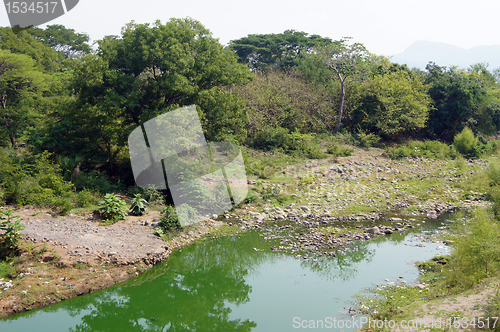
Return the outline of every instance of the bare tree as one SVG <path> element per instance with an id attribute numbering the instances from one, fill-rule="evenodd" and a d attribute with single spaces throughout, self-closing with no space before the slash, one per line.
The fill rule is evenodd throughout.
<path id="1" fill-rule="evenodd" d="M 321 48 L 316 48 L 316 54 L 328 67 L 332 71 L 333 76 L 339 78 L 341 85 L 341 93 L 339 106 L 337 123 L 332 134 L 336 134 L 339 130 L 342 119 L 345 96 L 345 89 L 347 84 L 354 81 L 359 81 L 364 79 L 366 75 L 366 63 L 369 58 L 369 53 L 361 43 L 347 44 L 351 37 L 344 37 L 343 39 Z"/>

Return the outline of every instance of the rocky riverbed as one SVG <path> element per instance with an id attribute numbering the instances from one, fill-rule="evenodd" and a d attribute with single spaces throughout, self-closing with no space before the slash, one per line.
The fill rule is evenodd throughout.
<path id="1" fill-rule="evenodd" d="M 10 284 L 0 295 L 1 316 L 59 301 L 66 298 L 94 291 L 134 276 L 167 258 L 172 250 L 209 234 L 226 223 L 237 229 L 262 229 L 261 234 L 273 244 L 272 250 L 288 252 L 299 258 L 313 258 L 324 255 L 333 256 L 353 242 L 405 231 L 418 226 L 422 218 L 436 218 L 442 213 L 456 207 L 470 207 L 488 204 L 484 199 L 485 193 L 472 191 L 463 183 L 485 168 L 488 163 L 482 160 L 468 161 L 465 167 L 459 167 L 452 161 L 442 161 L 419 158 L 394 161 L 382 157 L 380 153 L 362 151 L 352 157 L 310 162 L 304 165 L 285 167 L 278 173 L 259 178 L 249 179 L 250 192 L 264 200 L 244 205 L 214 220 L 209 220 L 184 230 L 167 243 L 153 234 L 160 213 L 153 211 L 142 217 L 128 217 L 126 221 L 103 227 L 90 215 L 71 215 L 63 217 L 36 209 L 24 208 L 19 213 L 26 228 L 23 233 L 25 243 L 36 259 L 19 268 L 23 270 L 17 278 L 2 281 Z M 37 249 L 41 254 L 33 254 Z"/>

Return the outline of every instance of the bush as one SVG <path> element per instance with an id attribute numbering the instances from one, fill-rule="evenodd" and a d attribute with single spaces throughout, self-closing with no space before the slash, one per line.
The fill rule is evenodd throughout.
<path id="1" fill-rule="evenodd" d="M 392 159 L 400 159 L 408 157 L 422 157 L 432 159 L 448 159 L 451 157 L 455 157 L 456 155 L 453 148 L 444 143 L 437 141 L 411 141 L 406 144 L 395 147 L 389 148 L 385 153 Z"/>
<path id="2" fill-rule="evenodd" d="M 161 212 L 162 216 L 158 225 L 160 226 L 163 233 L 167 232 L 169 230 L 174 228 L 179 229 L 181 228 L 175 207 L 172 206 L 168 206 Z"/>
<path id="3" fill-rule="evenodd" d="M 130 201 L 130 208 L 129 208 L 132 214 L 137 215 L 135 216 L 141 215 L 145 212 L 147 208 L 146 206 L 148 203 L 142 196 L 141 194 L 136 194 L 134 198 Z"/>
<path id="4" fill-rule="evenodd" d="M 58 214 L 63 215 L 67 215 L 72 209 L 73 207 L 70 196 L 63 197 L 65 196 L 58 196 L 53 199 L 53 200 L 50 205 L 51 205 L 53 210 Z"/>
<path id="5" fill-rule="evenodd" d="M 354 150 L 344 146 L 338 146 L 334 144 L 330 144 L 327 149 L 327 153 L 334 155 L 334 156 L 345 157 L 351 156 Z"/>
<path id="6" fill-rule="evenodd" d="M 477 209 L 473 211 L 471 218 L 458 220 L 455 224 L 457 225 L 456 233 L 457 235 L 454 240 L 454 250 L 451 256 L 450 263 L 450 267 L 447 271 L 446 279 L 449 286 L 459 289 L 467 289 L 489 277 L 496 276 L 500 270 L 500 244 L 498 240 L 500 237 L 500 224 L 484 209 Z"/>
<path id="7" fill-rule="evenodd" d="M 124 190 L 124 185 L 118 181 L 114 183 L 109 180 L 107 175 L 96 170 L 89 171 L 81 171 L 74 181 L 75 187 L 79 190 L 87 189 L 88 190 L 98 192 L 103 195 L 110 192 L 120 192 Z"/>
<path id="8" fill-rule="evenodd" d="M 257 132 L 252 142 L 253 147 L 269 150 L 274 149 L 279 149 L 284 152 L 293 154 L 297 152 L 311 159 L 321 159 L 326 157 L 325 153 L 321 151 L 314 139 L 314 134 L 303 134 L 297 131 L 291 132 L 287 129 L 280 127 L 276 128 L 266 127 L 261 131 Z"/>
<path id="9" fill-rule="evenodd" d="M 380 137 L 372 133 L 367 133 L 363 131 L 360 130 L 357 135 L 360 146 L 361 146 L 365 148 L 370 148 L 380 140 Z"/>
<path id="10" fill-rule="evenodd" d="M 0 234 L 0 246 L 5 248 L 12 249 L 17 248 L 17 243 L 20 237 L 19 232 L 25 228 L 22 224 L 19 216 L 11 216 L 15 211 L 11 209 L 5 210 L 0 210 L 0 231 L 4 231 L 4 233 Z"/>
<path id="11" fill-rule="evenodd" d="M 71 189 L 73 185 L 63 179 L 59 166 L 50 161 L 51 154 L 46 151 L 40 154 L 32 156 L 21 155 L 17 156 L 14 152 L 4 149 L 0 151 L 0 186 L 2 190 L 3 201 L 8 204 L 25 205 L 35 205 L 42 206 L 51 205 L 57 197 L 71 194 Z"/>
<path id="12" fill-rule="evenodd" d="M 102 205 L 99 210 L 106 220 L 103 221 L 113 223 L 119 220 L 123 220 L 127 217 L 126 206 L 126 202 L 122 199 L 118 197 L 114 194 L 106 194 L 103 200 L 98 205 Z"/>
<path id="13" fill-rule="evenodd" d="M 96 192 L 86 189 L 83 190 L 79 192 L 77 192 L 74 196 L 74 202 L 76 207 L 81 208 L 85 208 L 90 207 L 96 205 L 98 205 L 101 200 L 101 199 L 100 195 Z"/>
<path id="14" fill-rule="evenodd" d="M 482 144 L 478 140 L 474 135 L 471 129 L 466 126 L 460 133 L 455 136 L 453 144 L 459 153 L 463 155 L 468 158 L 475 158 L 479 157 Z"/>

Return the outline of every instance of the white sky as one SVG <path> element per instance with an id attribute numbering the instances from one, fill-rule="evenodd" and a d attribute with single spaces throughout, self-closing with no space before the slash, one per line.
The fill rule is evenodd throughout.
<path id="1" fill-rule="evenodd" d="M 159 18 L 164 24 L 171 17 L 191 17 L 199 21 L 207 28 L 225 45 L 231 40 L 258 33 L 280 33 L 287 29 L 293 29 L 336 39 L 346 36 L 352 37 L 355 42 L 363 43 L 371 53 L 390 55 L 400 53 L 417 40 L 423 40 L 446 43 L 468 49 L 475 46 L 488 45 L 500 45 L 500 30 L 498 24 L 498 16 L 500 12 L 500 1 L 496 0 L 407 0 L 329 0 L 290 0 L 286 1 L 266 0 L 239 1 L 219 0 L 80 0 L 77 6 L 65 15 L 47 24 L 61 24 L 78 32 L 86 32 L 94 41 L 106 35 L 119 35 L 122 27 L 133 19 L 139 23 L 153 22 Z M 9 26 L 8 18 L 5 10 L 0 7 L 0 26 Z"/>

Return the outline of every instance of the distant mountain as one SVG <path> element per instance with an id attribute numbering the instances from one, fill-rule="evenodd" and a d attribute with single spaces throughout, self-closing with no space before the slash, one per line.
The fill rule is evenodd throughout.
<path id="1" fill-rule="evenodd" d="M 441 66 L 456 66 L 462 68 L 467 68 L 471 65 L 480 62 L 489 63 L 489 70 L 500 68 L 500 45 L 488 46 L 479 46 L 469 49 L 465 49 L 455 46 L 447 44 L 427 41 L 417 41 L 407 48 L 403 53 L 397 54 L 391 57 L 391 61 L 400 64 L 406 64 L 411 68 L 415 68 L 425 69 L 425 66 L 431 61 Z"/>

